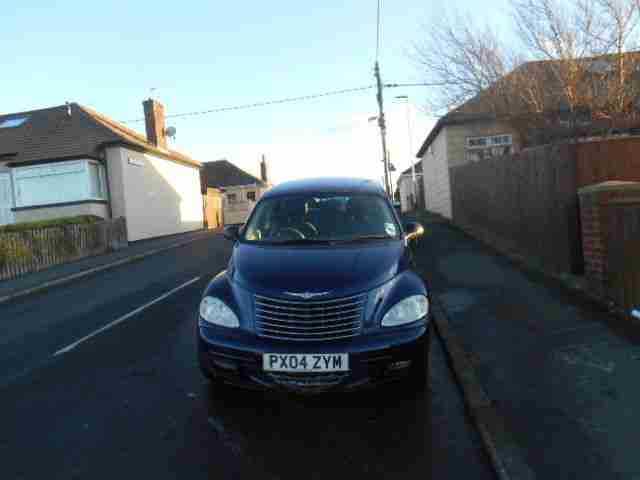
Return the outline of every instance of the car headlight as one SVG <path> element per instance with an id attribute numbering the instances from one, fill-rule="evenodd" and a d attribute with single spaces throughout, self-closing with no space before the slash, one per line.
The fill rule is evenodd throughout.
<path id="1" fill-rule="evenodd" d="M 392 307 L 384 316 L 382 320 L 381 325 L 385 327 L 397 326 L 414 322 L 426 316 L 429 311 L 429 302 L 426 296 L 422 295 L 413 295 L 402 300 Z"/>
<path id="2" fill-rule="evenodd" d="M 235 328 L 239 327 L 239 322 L 238 318 L 235 314 L 222 300 L 213 297 L 205 296 L 202 300 L 199 307 L 200 317 L 205 321 L 209 323 L 230 328 Z"/>

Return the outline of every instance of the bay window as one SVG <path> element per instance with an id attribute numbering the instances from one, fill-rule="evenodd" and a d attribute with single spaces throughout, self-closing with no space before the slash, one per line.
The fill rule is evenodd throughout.
<path id="1" fill-rule="evenodd" d="M 107 201 L 106 177 L 104 167 L 101 163 L 93 160 L 74 160 L 61 162 L 33 165 L 13 168 L 12 172 L 17 208 L 85 201 Z"/>

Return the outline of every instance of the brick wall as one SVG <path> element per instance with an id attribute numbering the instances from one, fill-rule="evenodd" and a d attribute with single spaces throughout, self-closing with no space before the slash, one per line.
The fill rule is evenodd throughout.
<path id="1" fill-rule="evenodd" d="M 585 270 L 585 276 L 588 280 L 593 293 L 600 298 L 610 297 L 612 293 L 608 292 L 610 278 L 615 272 L 610 271 L 609 256 L 609 249 L 612 242 L 610 236 L 618 234 L 610 228 L 608 204 L 613 201 L 621 199 L 638 197 L 640 193 L 640 182 L 607 181 L 579 189 L 581 230 Z"/>

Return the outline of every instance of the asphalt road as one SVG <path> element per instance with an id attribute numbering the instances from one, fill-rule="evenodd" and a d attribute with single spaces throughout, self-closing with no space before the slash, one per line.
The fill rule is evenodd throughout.
<path id="1" fill-rule="evenodd" d="M 213 390 L 198 372 L 195 354 L 195 313 L 201 292 L 210 277 L 225 267 L 231 246 L 221 237 L 208 239 L 0 307 L 0 478 L 106 478 L 217 478 L 475 478 L 495 478 L 475 430 L 465 414 L 462 397 L 448 367 L 438 338 L 434 337 L 430 391 L 415 395 L 394 387 L 367 393 L 304 399 L 251 392 Z"/>

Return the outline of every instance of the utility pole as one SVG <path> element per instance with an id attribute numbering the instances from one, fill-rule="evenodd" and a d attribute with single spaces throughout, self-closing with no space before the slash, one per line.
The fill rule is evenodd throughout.
<path id="1" fill-rule="evenodd" d="M 383 154 L 384 172 L 385 188 L 387 195 L 391 196 L 391 191 L 389 181 L 388 160 L 386 140 L 386 126 L 383 108 L 383 88 L 380 73 L 379 62 L 376 60 L 374 69 L 377 87 L 377 100 L 379 108 L 378 123 L 380 128 L 382 152 Z"/>

